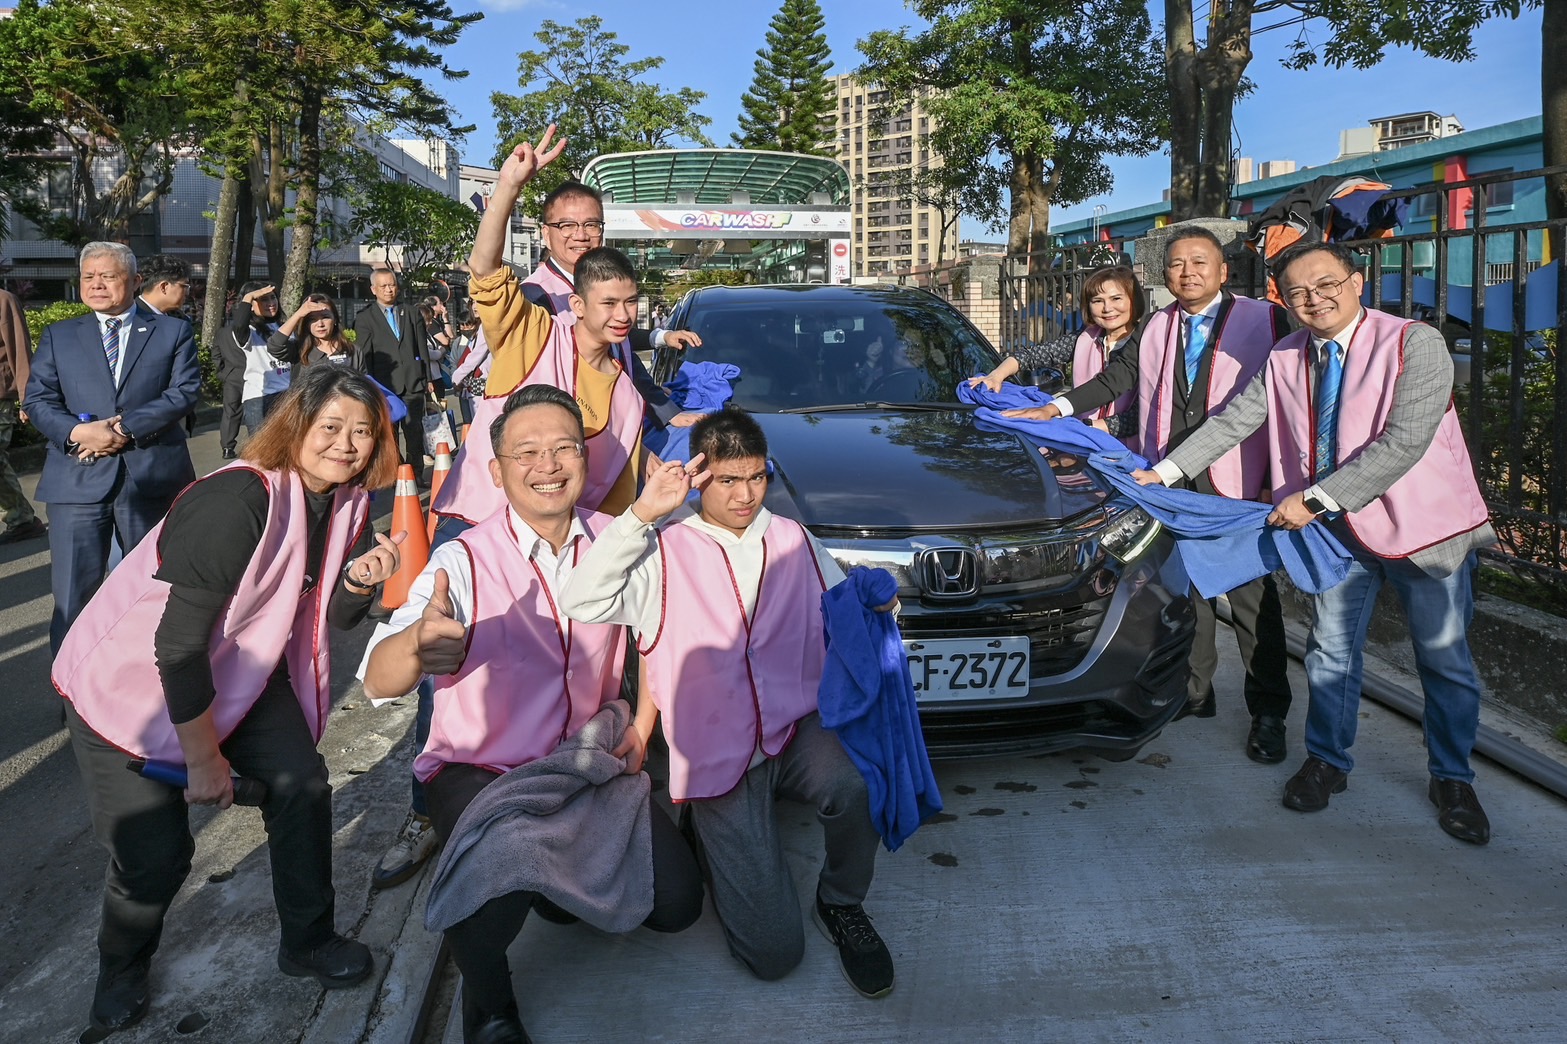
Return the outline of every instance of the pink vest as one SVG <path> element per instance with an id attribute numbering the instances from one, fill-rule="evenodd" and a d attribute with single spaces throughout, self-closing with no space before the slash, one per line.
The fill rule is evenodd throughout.
<path id="1" fill-rule="evenodd" d="M 1079 335 L 1075 343 L 1072 378 L 1073 384 L 1081 384 L 1099 375 L 1105 369 L 1109 354 L 1099 340 L 1102 329 L 1090 323 Z M 1136 400 L 1136 391 L 1132 389 L 1108 405 L 1081 415 L 1084 420 L 1103 420 L 1127 412 Z"/>
<path id="2" fill-rule="evenodd" d="M 475 603 L 464 666 L 454 675 L 436 678 L 434 709 L 428 741 L 413 763 L 416 777 L 427 781 L 449 763 L 473 764 L 502 773 L 549 753 L 578 730 L 606 703 L 619 696 L 625 639 L 622 626 L 576 623 L 560 615 L 546 575 L 519 549 L 511 510 L 498 511 L 456 539 L 467 552 L 474 574 Z M 577 562 L 610 517 L 583 510 L 579 514 L 589 535 L 566 552 Z"/>
<path id="3" fill-rule="evenodd" d="M 574 292 L 574 283 L 550 263 L 546 261 L 539 264 L 522 283 L 538 286 L 544 290 L 551 300 L 555 313 L 570 323 L 574 323 L 576 317 L 569 304 L 569 298 Z"/>
<path id="4" fill-rule="evenodd" d="M 752 619 L 748 620 L 728 557 L 716 540 L 690 526 L 675 523 L 659 529 L 658 539 L 663 581 L 663 609 L 657 634 L 641 636 L 640 649 L 648 665 L 651 695 L 661 712 L 663 730 L 670 748 L 670 797 L 677 801 L 717 797 L 732 791 L 746 772 L 759 742 L 767 757 L 779 755 L 793 737 L 795 722 L 817 709 L 817 693 L 824 664 L 825 644 L 820 605 L 825 586 L 811 545 L 799 523 L 773 515 L 763 538 L 763 567 Z"/>
<path id="5" fill-rule="evenodd" d="M 1383 558 L 1404 558 L 1488 523 L 1488 511 L 1476 482 L 1470 458 L 1454 406 L 1450 401 L 1431 444 L 1414 466 L 1362 510 L 1348 513 L 1345 520 L 1364 547 Z M 1337 420 L 1336 467 L 1352 461 L 1385 431 L 1396 381 L 1403 368 L 1403 341 L 1413 322 L 1368 308 L 1346 351 Z M 1314 351 L 1309 330 L 1300 330 L 1281 341 L 1269 360 L 1270 422 L 1267 426 L 1273 470 L 1274 503 L 1312 486 L 1316 431 L 1316 409 L 1311 378 Z"/>
<path id="6" fill-rule="evenodd" d="M 1271 303 L 1235 296 L 1223 319 L 1223 326 L 1210 332 L 1208 349 L 1213 355 L 1205 409 L 1207 416 L 1217 412 L 1237 396 L 1265 365 L 1275 342 Z M 1140 339 L 1139 424 L 1142 435 L 1141 455 L 1155 461 L 1167 456 L 1177 368 L 1185 366 L 1181 341 L 1182 313 L 1178 301 L 1151 316 Z M 1209 477 L 1218 493 L 1236 499 L 1257 499 L 1264 487 L 1269 470 L 1266 432 L 1260 430 L 1227 452 L 1209 468 Z"/>
<path id="7" fill-rule="evenodd" d="M 286 659 L 291 682 L 314 738 L 319 742 L 330 708 L 330 667 L 326 623 L 327 605 L 348 555 L 368 518 L 368 495 L 356 486 L 337 489 L 318 584 L 302 598 L 308 556 L 307 513 L 302 485 L 292 472 L 256 471 L 268 484 L 268 512 L 259 544 L 211 640 L 210 659 L 216 693 L 212 706 L 219 739 L 227 738 L 249 712 L 281 659 Z M 54 663 L 53 683 L 93 730 L 114 745 L 139 757 L 183 763 L 185 759 L 167 710 L 154 657 L 154 635 L 164 612 L 171 586 L 152 577 L 159 564 L 157 548 L 163 525 L 161 521 L 109 576 L 70 630 Z M 241 461 L 227 468 L 258 469 Z"/>
<path id="8" fill-rule="evenodd" d="M 470 435 L 454 458 L 452 469 L 431 508 L 436 514 L 455 517 L 474 523 L 487 519 L 506 505 L 504 492 L 494 484 L 488 468 L 495 455 L 489 434 L 490 424 L 500 416 L 513 387 L 503 394 L 487 395 L 475 402 Z M 609 422 L 587 441 L 587 478 L 579 506 L 595 509 L 621 476 L 638 441 L 645 404 L 633 385 L 629 344 L 623 342 L 614 349 L 620 370 L 611 397 Z M 556 316 L 547 346 L 518 387 L 536 384 L 552 385 L 575 395 L 580 357 L 576 349 L 574 324 Z"/>

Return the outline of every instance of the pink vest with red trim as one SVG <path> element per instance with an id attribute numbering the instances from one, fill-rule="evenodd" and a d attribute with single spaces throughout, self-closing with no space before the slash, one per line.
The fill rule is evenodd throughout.
<path id="1" fill-rule="evenodd" d="M 368 496 L 358 487 L 338 487 L 333 506 L 318 584 L 302 598 L 308 556 L 307 511 L 302 484 L 292 472 L 261 471 L 240 461 L 221 470 L 246 467 L 264 478 L 270 496 L 261 540 L 212 637 L 209 656 L 216 694 L 212 706 L 218 737 L 224 740 L 248 714 L 281 659 L 286 659 L 294 691 L 315 739 L 320 739 L 330 708 L 330 665 L 326 618 L 329 597 L 368 517 Z M 183 763 L 184 756 L 168 713 L 154 656 L 154 639 L 171 587 L 153 576 L 159 564 L 157 545 L 164 524 L 160 522 L 108 577 L 69 631 L 54 664 L 53 683 L 94 731 L 114 745 L 139 757 Z"/>
<path id="2" fill-rule="evenodd" d="M 763 567 L 752 616 L 748 621 L 728 556 L 714 539 L 689 525 L 669 524 L 657 532 L 663 579 L 663 606 L 658 634 L 640 636 L 654 702 L 661 711 L 663 731 L 670 748 L 670 797 L 676 801 L 717 797 L 732 791 L 744 775 L 759 744 L 768 757 L 779 755 L 793 737 L 795 722 L 814 711 L 826 652 L 820 602 L 825 587 L 813 549 L 800 523 L 773 515 L 763 536 Z"/>
<path id="3" fill-rule="evenodd" d="M 464 546 L 473 568 L 474 612 L 468 632 L 466 659 L 457 674 L 436 678 L 434 708 L 428 741 L 413 763 L 415 776 L 426 781 L 449 763 L 473 764 L 503 773 L 551 752 L 567 737 L 577 732 L 603 705 L 619 696 L 625 639 L 623 626 L 573 622 L 559 613 L 548 577 L 518 546 L 512 511 L 496 513 L 454 540 Z M 578 512 L 588 536 L 562 552 L 578 561 L 611 518 L 586 510 Z"/>
<path id="4" fill-rule="evenodd" d="M 470 435 L 454 458 L 452 468 L 431 508 L 436 514 L 456 517 L 474 523 L 487 519 L 506 505 L 505 493 L 493 482 L 488 465 L 495 458 L 489 432 L 491 423 L 500 416 L 512 389 L 501 395 L 488 395 L 475 402 Z M 595 509 L 620 478 L 638 442 L 645 404 L 632 383 L 629 344 L 623 342 L 610 350 L 620 370 L 611 394 L 609 419 L 601 430 L 587 439 L 587 477 L 579 505 Z M 538 384 L 548 384 L 575 395 L 580 357 L 576 349 L 574 324 L 556 316 L 547 346 L 517 388 Z"/>
<path id="5" fill-rule="evenodd" d="M 574 283 L 547 261 L 539 264 L 522 283 L 538 286 L 544 290 L 551 300 L 555 313 L 571 324 L 577 320 L 570 306 L 569 299 L 574 292 Z"/>
<path id="6" fill-rule="evenodd" d="M 1213 354 L 1204 415 L 1216 414 L 1248 385 L 1266 364 L 1275 342 L 1271 303 L 1234 296 L 1220 327 L 1210 332 L 1208 350 Z M 1185 366 L 1181 340 L 1182 312 L 1178 302 L 1154 313 L 1145 327 L 1139 345 L 1140 379 L 1138 389 L 1142 443 L 1139 453 L 1156 462 L 1168 454 L 1177 367 Z M 1258 499 L 1269 473 L 1267 435 L 1261 429 L 1221 456 L 1209 469 L 1210 480 L 1221 495 L 1237 499 Z"/>
<path id="7" fill-rule="evenodd" d="M 1490 515 L 1478 486 L 1454 405 L 1450 400 L 1433 440 L 1419 460 L 1384 493 L 1362 509 L 1345 515 L 1352 532 L 1368 550 L 1382 558 L 1402 558 L 1487 524 Z M 1403 342 L 1413 322 L 1368 308 L 1346 351 L 1337 420 L 1336 467 L 1348 464 L 1383 434 L 1394 402 L 1395 383 L 1403 368 Z M 1314 351 L 1310 331 L 1300 330 L 1280 342 L 1269 362 L 1270 422 L 1267 426 L 1273 469 L 1274 502 L 1311 487 L 1315 453 L 1316 407 L 1311 377 Z"/>
<path id="8" fill-rule="evenodd" d="M 1074 347 L 1072 382 L 1080 384 L 1097 377 L 1106 367 L 1109 354 L 1099 340 L 1102 330 L 1095 325 L 1090 324 L 1079 334 Z M 1130 390 L 1108 405 L 1081 415 L 1084 420 L 1102 420 L 1127 412 L 1137 400 L 1137 390 Z"/>

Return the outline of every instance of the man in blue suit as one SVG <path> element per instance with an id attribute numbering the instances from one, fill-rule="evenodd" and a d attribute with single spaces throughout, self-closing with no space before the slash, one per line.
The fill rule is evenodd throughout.
<path id="1" fill-rule="evenodd" d="M 136 257 L 125 245 L 98 241 L 83 248 L 80 259 L 81 296 L 93 313 L 46 327 L 36 350 L 25 399 L 30 420 L 48 440 L 48 451 L 36 494 L 49 508 L 52 588 L 56 602 L 50 629 L 51 651 L 56 653 L 68 629 L 104 578 L 112 540 L 128 553 L 165 514 L 177 494 L 195 477 L 182 420 L 199 401 L 200 373 L 190 323 L 172 316 L 156 315 L 136 307 Z"/>

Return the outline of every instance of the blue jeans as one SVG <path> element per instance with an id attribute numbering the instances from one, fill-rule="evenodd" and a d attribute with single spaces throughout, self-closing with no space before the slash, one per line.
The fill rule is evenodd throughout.
<path id="1" fill-rule="evenodd" d="M 1435 578 L 1406 561 L 1378 559 L 1346 540 L 1355 557 L 1345 581 L 1314 598 L 1313 624 L 1304 661 L 1311 695 L 1304 739 L 1308 753 L 1348 773 L 1354 765 L 1348 752 L 1356 737 L 1363 668 L 1363 647 L 1378 592 L 1385 582 L 1395 590 L 1405 612 L 1425 699 L 1424 730 L 1431 776 L 1470 783 L 1475 778 L 1468 762 L 1477 732 L 1480 690 L 1466 635 L 1473 613 L 1473 582 L 1478 560 L 1472 551 L 1464 565 L 1447 577 Z"/>
<path id="2" fill-rule="evenodd" d="M 423 750 L 429 736 L 433 715 L 434 684 L 430 678 L 423 678 L 417 686 L 418 699 L 415 726 L 416 752 Z M 438 522 L 431 545 L 432 555 L 436 548 L 456 537 L 471 526 L 468 522 L 454 517 L 442 516 Z M 411 776 L 411 809 L 420 815 L 429 815 L 424 784 L 415 776 Z"/>

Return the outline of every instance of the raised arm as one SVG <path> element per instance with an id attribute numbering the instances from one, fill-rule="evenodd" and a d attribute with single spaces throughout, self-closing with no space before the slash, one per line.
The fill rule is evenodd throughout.
<path id="1" fill-rule="evenodd" d="M 515 147 L 500 169 L 490 202 L 485 211 L 468 262 L 470 274 L 476 278 L 488 277 L 503 267 L 504 250 L 511 218 L 522 189 L 540 170 L 558 158 L 567 143 L 565 137 L 551 145 L 556 131 L 555 125 L 551 124 L 536 146 L 526 141 Z"/>

